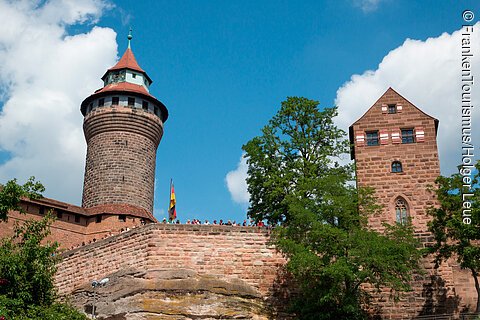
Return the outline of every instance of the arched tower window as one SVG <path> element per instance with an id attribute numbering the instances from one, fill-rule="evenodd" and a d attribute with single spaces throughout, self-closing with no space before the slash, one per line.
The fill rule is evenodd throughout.
<path id="1" fill-rule="evenodd" d="M 400 161 L 393 161 L 391 167 L 391 171 L 394 173 L 402 172 L 403 171 L 402 164 Z"/>
<path id="2" fill-rule="evenodd" d="M 395 201 L 395 202 L 396 222 L 402 224 L 406 224 L 408 221 L 409 212 L 407 202 L 402 197 L 398 197 Z"/>

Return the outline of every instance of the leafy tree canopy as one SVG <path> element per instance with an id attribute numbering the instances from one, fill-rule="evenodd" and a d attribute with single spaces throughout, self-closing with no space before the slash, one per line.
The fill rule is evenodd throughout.
<path id="1" fill-rule="evenodd" d="M 262 130 L 262 135 L 254 138 L 243 146 L 247 158 L 248 168 L 247 184 L 251 196 L 248 214 L 256 220 L 266 220 L 279 226 L 275 228 L 273 240 L 288 259 L 287 267 L 299 285 L 300 293 L 294 304 L 294 310 L 301 319 L 363 319 L 367 316 L 361 306 L 367 301 L 368 295 L 361 284 L 369 284 L 374 288 L 388 286 L 396 292 L 409 290 L 412 273 L 419 269 L 420 252 L 415 248 L 418 244 L 410 225 L 386 225 L 386 233 L 380 234 L 367 227 L 368 215 L 377 214 L 381 208 L 376 204 L 372 189 L 357 189 L 350 184 L 353 171 L 350 165 L 340 165 L 336 159 L 345 155 L 349 148 L 345 133 L 334 125 L 333 119 L 337 114 L 337 108 L 318 109 L 318 102 L 303 98 L 291 97 L 283 102 L 279 111 Z"/>
<path id="2" fill-rule="evenodd" d="M 13 210 L 23 212 L 23 211 L 20 205 L 21 198 L 26 198 L 37 199 L 41 197 L 41 193 L 45 191 L 44 186 L 39 182 L 35 181 L 35 177 L 31 177 L 26 183 L 22 185 L 18 185 L 16 179 L 10 180 L 4 185 L 0 185 L 0 221 L 7 221 L 8 217 L 7 216 L 8 211 Z"/>
<path id="3" fill-rule="evenodd" d="M 243 146 L 249 165 L 247 183 L 251 198 L 249 212 L 249 216 L 257 220 L 265 219 L 272 223 L 289 221 L 290 216 L 289 205 L 291 201 L 307 198 L 322 204 L 322 199 L 318 195 L 316 185 L 322 182 L 318 178 L 337 174 L 343 179 L 350 176 L 351 168 L 344 166 L 332 165 L 332 157 L 336 157 L 347 152 L 349 143 L 344 139 L 344 132 L 335 126 L 332 119 L 337 113 L 335 108 L 326 109 L 321 112 L 318 108 L 318 102 L 304 98 L 292 97 L 283 102 L 280 110 L 262 130 L 262 136 L 256 137 Z"/>
<path id="4" fill-rule="evenodd" d="M 56 294 L 53 279 L 56 269 L 58 243 L 46 241 L 46 237 L 50 234 L 50 226 L 54 219 L 50 213 L 39 220 L 28 220 L 21 224 L 15 224 L 13 237 L 0 239 L 0 316 L 8 320 L 38 319 L 73 320 L 88 319 L 67 304 L 55 302 Z M 20 197 L 39 197 L 44 188 L 40 183 L 31 178 L 24 186 L 17 185 L 15 180 L 9 181 L 0 192 L 0 203 L 1 213 L 6 215 L 9 210 L 20 210 Z"/>
<path id="5" fill-rule="evenodd" d="M 479 282 L 480 270 L 480 193 L 479 182 L 480 160 L 476 165 L 476 170 L 471 170 L 469 174 L 463 175 L 459 172 L 449 177 L 440 176 L 436 181 L 438 187 L 436 191 L 440 206 L 429 210 L 433 218 L 429 224 L 429 229 L 434 234 L 435 244 L 429 250 L 436 255 L 436 261 L 438 264 L 452 257 L 457 260 L 461 268 L 469 270 L 474 280 L 477 296 L 476 312 L 480 312 L 480 286 Z M 466 184 L 464 178 L 466 176 L 470 178 L 470 174 L 473 176 L 472 181 Z"/>

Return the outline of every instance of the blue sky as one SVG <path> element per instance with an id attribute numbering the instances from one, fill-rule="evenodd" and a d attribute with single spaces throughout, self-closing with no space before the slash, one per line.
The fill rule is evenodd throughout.
<path id="1" fill-rule="evenodd" d="M 227 173 L 236 169 L 242 153 L 241 146 L 259 133 L 261 129 L 276 112 L 281 102 L 288 96 L 301 96 L 320 101 L 321 107 L 330 107 L 339 102 L 339 89 L 351 80 L 353 75 L 364 75 L 367 70 L 380 70 L 380 64 L 391 51 L 405 45 L 406 39 L 425 41 L 460 29 L 462 25 L 462 10 L 471 9 L 480 16 L 479 1 L 404 1 L 398 0 L 278 1 L 113 1 L 97 10 L 89 8 L 83 20 L 57 22 L 64 31 L 59 40 L 90 33 L 93 27 L 114 30 L 118 47 L 117 58 L 125 51 L 129 26 L 133 28 L 132 49 L 140 65 L 154 81 L 150 91 L 168 107 L 170 115 L 165 125 L 165 133 L 157 153 L 155 204 L 157 218 L 162 219 L 167 208 L 170 177 L 174 180 L 177 198 L 177 212 L 180 219 L 230 219 L 239 221 L 245 219 L 246 204 L 234 202 L 225 182 Z M 11 147 L 0 135 L 1 163 L 5 166 L 18 152 L 18 143 Z M 76 196 L 55 192 L 52 181 L 52 188 L 47 184 L 47 196 L 79 204 L 81 193 Z M 101 77 L 112 60 L 111 56 L 102 58 L 103 66 L 89 71 L 96 80 Z M 4 78 L 1 87 L 4 105 L 8 101 L 10 87 Z M 14 177 L 18 169 L 8 169 L 0 178 Z M 72 179 L 77 193 L 83 171 Z M 110 52 L 115 49 L 105 41 L 98 49 Z M 79 110 L 77 115 L 71 114 L 73 123 L 82 123 Z M 357 107 L 363 113 L 371 105 L 359 103 Z M 91 61 L 96 54 L 84 53 L 85 61 Z M 81 101 L 76 97 L 71 99 L 79 108 Z M 365 98 L 373 103 L 380 95 Z M 406 98 L 417 97 L 414 92 L 409 96 L 406 88 Z M 383 82 L 378 90 L 387 90 Z M 36 11 L 37 7 L 25 9 Z M 84 159 L 77 159 L 83 165 Z M 91 15 L 97 18 L 88 20 Z"/>

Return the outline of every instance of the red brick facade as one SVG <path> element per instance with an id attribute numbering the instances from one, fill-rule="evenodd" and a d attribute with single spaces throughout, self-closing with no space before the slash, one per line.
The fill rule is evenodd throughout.
<path id="1" fill-rule="evenodd" d="M 350 127 L 350 140 L 352 144 L 352 157 L 355 161 L 358 187 L 373 187 L 379 204 L 383 206 L 382 214 L 369 217 L 369 224 L 372 228 L 381 232 L 384 230 L 382 223 L 402 222 L 402 217 L 407 216 L 411 219 L 416 234 L 425 246 L 432 241 L 427 224 L 430 219 L 427 213 L 427 209 L 438 204 L 433 191 L 431 191 L 440 172 L 436 138 L 438 126 L 438 120 L 426 114 L 390 87 L 365 114 Z M 374 296 L 385 319 L 410 319 L 422 314 L 456 313 L 465 308 L 473 309 L 476 296 L 472 277 L 465 271 L 461 270 L 455 262 L 445 263 L 439 268 L 434 268 L 433 257 L 426 257 L 423 264 L 427 275 L 416 277 L 416 281 L 412 284 L 414 291 L 406 295 L 398 303 L 388 300 L 390 292 L 387 287 L 382 294 Z"/>
<path id="2" fill-rule="evenodd" d="M 116 205 L 112 207 L 96 207 L 91 209 L 87 209 L 46 198 L 38 200 L 24 200 L 21 205 L 26 214 L 15 212 L 9 212 L 8 217 L 8 222 L 0 222 L 0 238 L 13 235 L 13 231 L 15 223 L 25 221 L 29 219 L 39 220 L 48 212 L 52 213 L 56 220 L 51 227 L 51 235 L 46 239 L 59 242 L 61 249 L 69 249 L 100 240 L 107 237 L 120 233 L 122 231 L 156 221 L 146 210 L 140 211 L 134 207 Z"/>
<path id="3" fill-rule="evenodd" d="M 407 211 L 416 230 L 420 232 L 426 231 L 429 218 L 425 211 L 428 207 L 436 204 L 434 193 L 428 190 L 434 186 L 434 181 L 440 174 L 436 137 L 438 121 L 420 110 L 400 95 L 390 88 L 364 115 L 351 126 L 351 139 L 354 143 L 354 156 L 356 168 L 357 182 L 359 187 L 369 186 L 375 189 L 377 200 L 384 208 L 384 215 L 371 217 L 369 222 L 371 227 L 381 231 L 383 222 L 391 223 L 396 222 L 395 201 L 400 197 L 406 201 Z M 413 129 L 413 143 L 402 143 L 402 129 Z M 372 132 L 378 132 L 378 144 L 369 147 L 366 134 Z M 402 172 L 392 172 L 392 164 L 397 161 L 401 164 Z M 395 113 L 388 113 L 388 106 L 397 108 Z"/>

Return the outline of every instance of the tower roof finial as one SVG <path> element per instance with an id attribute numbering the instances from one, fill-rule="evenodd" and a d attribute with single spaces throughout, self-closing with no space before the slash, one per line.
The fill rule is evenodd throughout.
<path id="1" fill-rule="evenodd" d="M 130 26 L 128 37 L 127 36 L 128 40 L 128 48 L 131 48 L 131 39 L 133 38 L 132 33 L 132 29 Z"/>

